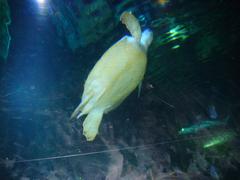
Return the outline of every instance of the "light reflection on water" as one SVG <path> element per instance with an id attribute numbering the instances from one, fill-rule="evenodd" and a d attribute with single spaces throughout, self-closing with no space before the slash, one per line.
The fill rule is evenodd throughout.
<path id="1" fill-rule="evenodd" d="M 39 15 L 45 16 L 49 14 L 48 13 L 49 5 L 47 0 L 35 0 L 37 5 L 37 8 Z"/>
<path id="2" fill-rule="evenodd" d="M 38 3 L 41 4 L 41 5 L 45 3 L 45 0 L 37 0 Z"/>
<path id="3" fill-rule="evenodd" d="M 17 11 L 13 13 L 14 17 L 11 29 L 13 39 L 10 50 L 9 59 L 11 66 L 9 69 L 11 76 L 6 76 L 6 81 L 8 85 L 5 90 L 7 95 L 7 99 L 9 102 L 9 107 L 14 109 L 15 114 L 20 114 L 24 111 L 33 112 L 38 108 L 43 106 L 47 108 L 48 104 L 40 100 L 49 97 L 50 88 L 46 89 L 48 87 L 54 82 L 55 73 L 52 69 L 53 65 L 51 59 L 55 52 L 53 48 L 49 44 L 55 40 L 53 36 L 48 14 L 49 10 L 49 5 L 47 0 L 26 0 L 16 4 L 21 7 L 21 11 Z"/>

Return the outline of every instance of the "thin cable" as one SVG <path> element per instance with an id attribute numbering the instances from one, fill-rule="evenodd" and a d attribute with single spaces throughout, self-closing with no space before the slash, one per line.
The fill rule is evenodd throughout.
<path id="1" fill-rule="evenodd" d="M 73 154 L 66 155 L 54 156 L 42 158 L 36 158 L 32 159 L 20 160 L 14 161 L 14 163 L 18 163 L 35 162 L 49 160 L 53 160 L 60 159 L 76 157 L 92 155 L 107 153 L 111 152 L 122 151 L 130 150 L 135 149 L 143 150 L 152 148 L 155 146 L 167 144 L 180 142 L 187 141 L 204 138 L 214 136 L 212 135 L 205 135 L 207 136 L 202 136 L 186 138 L 171 140 L 155 143 L 142 145 L 136 146 L 127 146 L 127 147 L 111 149 L 99 151 L 90 152 Z"/>

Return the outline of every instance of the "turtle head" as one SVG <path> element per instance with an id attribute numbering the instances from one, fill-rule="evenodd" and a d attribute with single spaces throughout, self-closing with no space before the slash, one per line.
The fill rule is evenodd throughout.
<path id="1" fill-rule="evenodd" d="M 123 12 L 121 16 L 120 17 L 121 22 L 126 25 L 126 26 L 130 33 L 136 41 L 140 43 L 143 47 L 146 52 L 153 39 L 153 34 L 151 30 L 150 29 L 146 29 L 142 34 L 141 29 L 138 19 L 130 12 Z"/>
<path id="2" fill-rule="evenodd" d="M 147 50 L 151 43 L 153 39 L 153 32 L 149 29 L 145 29 L 147 30 L 144 30 L 143 34 L 142 32 L 141 41 L 140 42 L 142 46 L 143 46 L 146 51 L 147 51 Z"/>

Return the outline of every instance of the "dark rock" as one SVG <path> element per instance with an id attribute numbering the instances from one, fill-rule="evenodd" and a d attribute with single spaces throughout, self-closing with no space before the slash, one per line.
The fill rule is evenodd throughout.
<path id="1" fill-rule="evenodd" d="M 68 47 L 73 51 L 81 47 L 85 47 L 90 44 L 96 42 L 111 31 L 113 30 L 117 23 L 114 20 L 113 12 L 109 4 L 105 1 L 98 0 L 94 1 L 89 1 L 84 0 L 80 1 L 73 1 L 69 2 L 58 0 L 53 0 L 51 4 L 52 10 L 51 16 L 54 24 L 60 37 L 66 41 Z"/>

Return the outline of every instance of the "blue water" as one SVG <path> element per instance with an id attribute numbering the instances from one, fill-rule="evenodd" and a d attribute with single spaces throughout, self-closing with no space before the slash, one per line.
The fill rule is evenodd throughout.
<path id="1" fill-rule="evenodd" d="M 6 63 L 1 69 L 0 100 L 1 112 L 0 116 L 1 120 L 0 135 L 1 144 L 0 149 L 0 158 L 19 159 L 28 159 L 102 150 L 107 149 L 99 138 L 93 144 L 86 143 L 81 131 L 82 125 L 82 119 L 75 122 L 69 122 L 70 115 L 80 100 L 84 82 L 90 70 L 100 56 L 112 42 L 115 37 L 110 41 L 97 44 L 98 49 L 87 49 L 74 53 L 68 48 L 64 40 L 60 40 L 51 18 L 51 8 L 47 0 L 10 0 L 9 4 L 11 11 L 12 22 L 10 27 L 11 41 L 9 56 Z M 238 72 L 239 62 L 235 54 L 231 58 L 231 52 L 238 48 L 234 46 L 226 50 L 229 55 L 218 53 L 208 62 L 197 62 L 197 56 L 192 46 L 198 37 L 194 36 L 185 44 L 181 44 L 181 48 L 176 50 L 170 50 L 170 54 L 166 55 L 171 46 L 161 46 L 152 53 L 150 48 L 152 61 L 149 62 L 149 71 L 147 71 L 140 98 L 136 98 L 136 91 L 115 111 L 106 115 L 102 129 L 107 137 L 120 147 L 127 145 L 138 145 L 178 138 L 177 133 L 184 124 L 192 124 L 210 116 L 212 119 L 230 116 L 230 127 L 237 127 L 236 123 L 239 116 L 239 98 L 238 94 L 239 84 L 239 77 L 234 75 Z M 19 172 L 18 177 L 22 177 L 26 174 L 31 177 L 48 174 L 51 170 L 64 168 L 70 174 L 75 171 L 88 177 L 89 173 L 94 176 L 93 172 L 101 178 L 108 167 L 109 158 L 107 154 L 95 156 L 56 161 L 49 161 L 41 163 L 18 164 L 12 169 L 0 172 L 0 176 L 8 177 L 12 172 Z M 201 146 L 198 142 L 189 141 L 184 143 L 178 143 L 157 147 L 151 157 L 156 164 L 162 163 L 167 167 L 163 167 L 163 173 L 172 170 L 181 165 L 185 172 L 195 154 L 195 150 Z M 152 165 L 141 164 L 141 162 L 151 162 L 147 153 L 142 159 L 138 159 L 138 153 L 130 152 L 120 152 L 125 156 L 124 167 L 135 168 L 139 168 L 145 173 Z M 172 15 L 167 13 L 173 7 L 167 7 L 159 13 L 162 18 Z M 204 173 L 208 178 L 214 170 L 207 167 Z M 149 12 L 146 16 L 147 22 L 156 17 Z M 231 33 L 231 27 L 224 36 L 234 39 Z M 215 165 L 218 173 L 222 175 L 220 164 Z M 161 31 L 167 31 L 168 27 L 164 22 Z M 144 12 L 151 11 L 150 6 L 145 9 L 141 6 Z M 224 147 L 219 153 L 223 153 L 229 148 Z M 233 170 L 226 173 L 226 175 L 237 173 Z M 115 135 L 115 139 L 110 136 L 111 132 Z M 171 155 L 171 162 L 166 158 Z M 137 8 L 141 5 L 134 3 Z M 158 54 L 159 58 L 152 58 Z M 238 168 L 239 163 L 234 162 Z M 183 14 L 188 16 L 188 11 Z M 152 24 L 148 22 L 144 26 Z M 173 59 L 179 56 L 179 60 Z M 124 143 L 120 144 L 123 138 Z M 184 77 L 182 82 L 180 77 Z"/>

